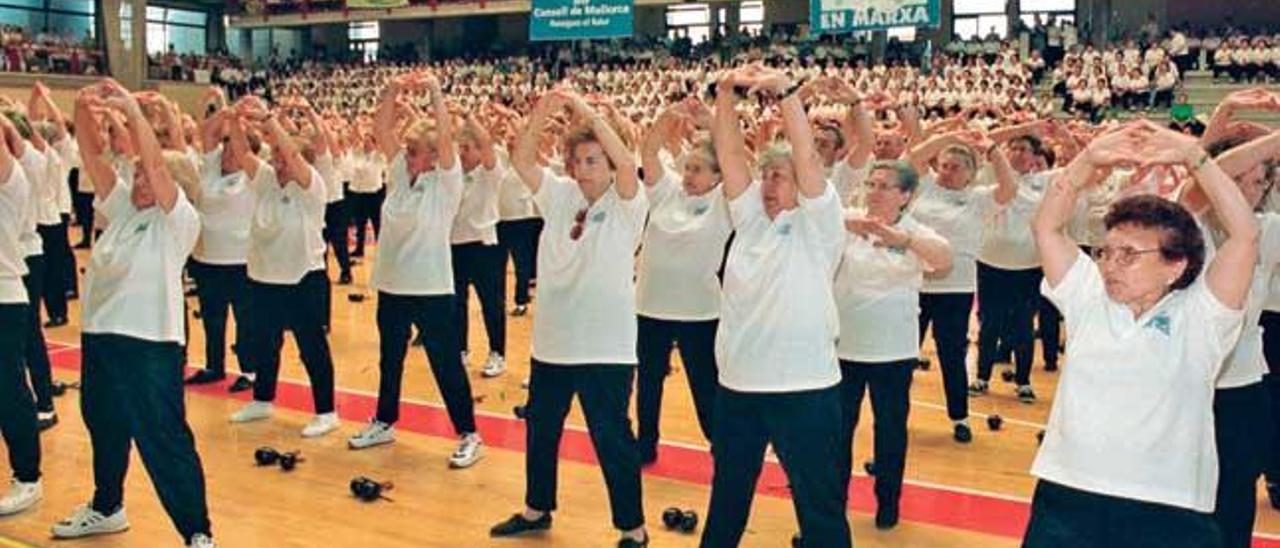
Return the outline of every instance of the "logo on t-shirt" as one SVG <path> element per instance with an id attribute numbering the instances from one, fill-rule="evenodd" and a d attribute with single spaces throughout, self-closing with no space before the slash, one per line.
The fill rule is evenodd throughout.
<path id="1" fill-rule="evenodd" d="M 606 213 L 603 211 L 597 211 L 592 215 L 591 220 L 594 223 L 599 223 L 603 222 L 606 217 Z"/>
<path id="2" fill-rule="evenodd" d="M 149 223 L 141 223 L 135 228 L 134 233 L 141 233 L 146 231 L 149 227 Z"/>
<path id="3" fill-rule="evenodd" d="M 290 203 L 291 201 L 290 197 L 286 195 L 282 197 L 281 202 L 286 205 Z"/>
<path id="4" fill-rule="evenodd" d="M 788 223 L 789 224 L 783 224 L 778 226 L 777 231 L 779 235 L 786 236 L 790 234 L 792 229 L 792 225 Z"/>
<path id="5" fill-rule="evenodd" d="M 710 206 L 704 203 L 705 204 L 698 204 L 693 210 L 693 215 L 698 216 L 705 214 L 709 210 Z"/>
<path id="6" fill-rule="evenodd" d="M 1166 314 L 1162 313 L 1153 317 L 1146 323 L 1144 327 L 1153 328 L 1161 332 L 1166 336 L 1170 336 L 1170 326 L 1171 320 Z"/>

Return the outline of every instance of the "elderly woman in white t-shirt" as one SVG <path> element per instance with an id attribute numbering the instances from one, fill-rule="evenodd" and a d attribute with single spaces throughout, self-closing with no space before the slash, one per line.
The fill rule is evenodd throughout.
<path id="1" fill-rule="evenodd" d="M 643 547 L 649 543 L 641 502 L 640 460 L 627 415 L 636 363 L 636 299 L 633 277 L 635 251 L 640 242 L 649 202 L 639 186 L 635 156 L 604 117 L 577 94 L 559 89 L 544 94 L 520 137 L 511 163 L 531 191 L 546 223 L 538 248 L 539 306 L 534 318 L 527 426 L 525 509 L 490 529 L 491 536 L 502 537 L 549 529 L 556 504 L 558 449 L 564 422 L 575 394 L 580 401 L 609 492 L 614 527 L 623 532 L 618 547 Z M 538 142 L 551 116 L 567 106 L 584 126 L 563 136 L 567 176 L 560 176 L 538 164 Z"/>
<path id="2" fill-rule="evenodd" d="M 726 74 L 717 82 L 713 138 L 724 179 L 722 186 L 736 234 L 726 265 L 721 321 L 716 343 L 720 390 L 716 404 L 713 440 L 715 467 L 707 523 L 702 536 L 702 546 L 737 546 L 743 534 L 767 444 L 772 443 L 787 473 L 803 536 L 810 545 L 836 548 L 852 546 L 838 471 L 831 465 L 838 456 L 840 372 L 835 353 L 838 322 L 831 284 L 845 239 L 839 198 L 833 186 L 823 180 L 812 131 L 795 86 L 785 74 L 756 65 Z M 737 88 L 781 98 L 779 105 L 788 144 L 774 143 L 758 153 L 760 180 L 754 182 L 736 109 Z"/>
<path id="3" fill-rule="evenodd" d="M 1239 189 L 1194 139 L 1142 120 L 1094 139 L 1049 187 L 1033 225 L 1045 273 L 1042 290 L 1062 312 L 1069 336 L 1066 361 L 1042 445 L 1031 470 L 1039 479 L 1024 540 L 1026 546 L 1100 545 L 1221 546 L 1214 518 L 1218 460 L 1214 445 L 1213 395 L 1223 361 L 1237 341 L 1257 255 L 1258 225 Z M 1107 237 L 1092 261 L 1065 232 L 1081 189 L 1097 182 L 1096 171 L 1121 163 L 1180 166 L 1192 175 L 1213 206 L 1227 236 L 1206 268 L 1204 239 L 1193 217 L 1181 206 L 1155 196 L 1141 195 L 1117 200 L 1106 217 Z"/>
<path id="4" fill-rule="evenodd" d="M 706 439 L 711 440 L 718 372 L 715 360 L 714 345 L 720 312 L 720 284 L 717 276 L 732 229 L 723 195 L 717 191 L 722 175 L 709 139 L 696 139 L 683 158 L 683 169 L 678 180 L 673 167 L 658 157 L 662 143 L 670 141 L 686 117 L 673 108 L 660 115 L 646 135 L 640 154 L 651 211 L 637 264 L 636 304 L 638 317 L 637 350 L 639 365 L 636 397 L 639 450 L 642 464 L 656 462 L 663 384 L 669 372 L 673 344 L 678 348 L 689 384 L 699 425 Z"/>
<path id="5" fill-rule="evenodd" d="M 844 224 L 849 232 L 833 288 L 841 322 L 836 352 L 842 369 L 841 394 L 842 415 L 838 467 L 847 493 L 852 461 L 852 444 L 865 393 L 870 390 L 874 420 L 875 497 L 877 501 L 876 528 L 893 528 L 897 522 L 907 444 L 907 420 L 910 408 L 909 389 L 919 357 L 918 296 L 925 272 L 946 271 L 951 267 L 951 249 L 947 241 L 906 212 L 919 182 L 915 169 L 906 162 L 873 162 L 864 185 L 865 209 L 847 209 Z"/>

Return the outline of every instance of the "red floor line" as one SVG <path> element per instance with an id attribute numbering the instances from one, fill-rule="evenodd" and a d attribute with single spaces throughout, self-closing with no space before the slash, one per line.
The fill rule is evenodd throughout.
<path id="1" fill-rule="evenodd" d="M 902 520 L 1019 539 L 1029 518 L 1029 503 L 992 496 L 906 484 L 901 503 Z M 706 451 L 677 445 L 661 444 L 658 463 L 645 469 L 646 475 L 704 485 L 710 485 L 712 474 L 712 459 Z M 431 436 L 453 438 L 455 434 L 443 407 L 407 402 L 402 404 L 398 429 Z M 520 452 L 525 450 L 525 433 L 523 420 L 477 414 L 477 426 L 489 446 Z M 561 446 L 561 458 L 581 463 L 595 464 L 595 457 L 589 436 L 581 430 L 565 429 Z M 309 386 L 282 380 L 278 386 L 276 405 L 294 411 L 309 412 L 313 409 Z M 336 398 L 340 414 L 349 419 L 374 416 L 377 398 L 338 390 Z M 789 498 L 786 476 L 779 463 L 766 462 L 757 486 L 757 492 L 766 496 Z M 855 476 L 851 484 L 849 508 L 860 513 L 872 513 L 874 509 L 871 478 Z M 50 342 L 50 348 L 63 351 L 50 353 L 53 366 L 63 369 L 79 371 L 81 354 L 76 347 Z M 248 401 L 250 393 L 229 394 L 225 391 L 228 382 L 192 387 L 191 391 L 202 395 Z M 1280 548 L 1280 540 L 1255 537 L 1253 547 Z M 516 400 L 508 402 L 513 406 L 523 401 Z"/>

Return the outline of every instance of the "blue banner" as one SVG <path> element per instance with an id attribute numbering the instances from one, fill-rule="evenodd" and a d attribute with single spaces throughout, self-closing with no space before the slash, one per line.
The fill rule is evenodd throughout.
<path id="1" fill-rule="evenodd" d="M 810 0 L 810 18 L 811 32 L 815 34 L 842 33 L 858 31 L 877 30 L 898 27 L 938 27 L 941 23 L 941 0 Z"/>
<path id="2" fill-rule="evenodd" d="M 602 38 L 629 37 L 633 32 L 633 0 L 533 0 L 530 18 L 530 41 L 567 40 Z"/>

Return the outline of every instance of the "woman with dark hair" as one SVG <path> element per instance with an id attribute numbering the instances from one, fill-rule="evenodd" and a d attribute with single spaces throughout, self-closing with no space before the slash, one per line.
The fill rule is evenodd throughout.
<path id="1" fill-rule="evenodd" d="M 925 273 L 951 269 L 951 249 L 947 241 L 906 211 L 919 183 L 917 173 L 908 163 L 900 161 L 880 161 L 872 163 L 862 191 L 866 209 L 846 211 L 845 227 L 849 233 L 834 286 L 841 326 L 836 350 L 842 370 L 841 393 L 842 425 L 838 464 L 845 493 L 848 489 L 852 459 L 852 444 L 865 393 L 870 391 L 874 423 L 875 494 L 877 502 L 876 527 L 884 530 L 896 526 L 907 447 L 907 421 L 910 407 L 909 390 L 919 356 L 918 293 Z"/>
<path id="2" fill-rule="evenodd" d="M 622 532 L 619 548 L 647 546 L 649 542 L 641 501 L 640 461 L 627 413 L 636 364 L 636 308 L 634 282 L 634 258 L 649 207 L 645 194 L 640 191 L 634 156 L 606 119 L 577 94 L 559 88 L 542 96 L 512 154 L 512 165 L 529 189 L 546 222 L 538 248 L 539 308 L 534 318 L 527 424 L 526 485 L 525 509 L 491 528 L 490 536 L 505 537 L 550 528 L 556 504 L 558 451 L 565 418 L 577 394 L 608 489 L 614 527 Z M 567 106 L 583 126 L 561 136 L 568 176 L 560 176 L 538 164 L 538 143 L 552 116 Z"/>
<path id="3" fill-rule="evenodd" d="M 1039 478 L 1024 546 L 1110 545 L 1221 546 L 1213 517 L 1218 459 L 1214 446 L 1213 390 L 1224 360 L 1237 340 L 1257 255 L 1258 225 L 1239 189 L 1193 138 L 1141 121 L 1095 138 L 1049 187 L 1033 225 L 1045 272 L 1042 290 L 1062 312 L 1069 334 L 1066 361 L 1042 444 L 1031 471 Z M 1190 172 L 1213 206 L 1227 236 L 1206 268 L 1203 234 L 1191 214 L 1177 204 L 1149 194 L 1117 200 L 1105 220 L 1107 236 L 1092 262 L 1065 232 L 1081 190 L 1100 181 L 1107 168 L 1121 163 L 1181 166 Z"/>

